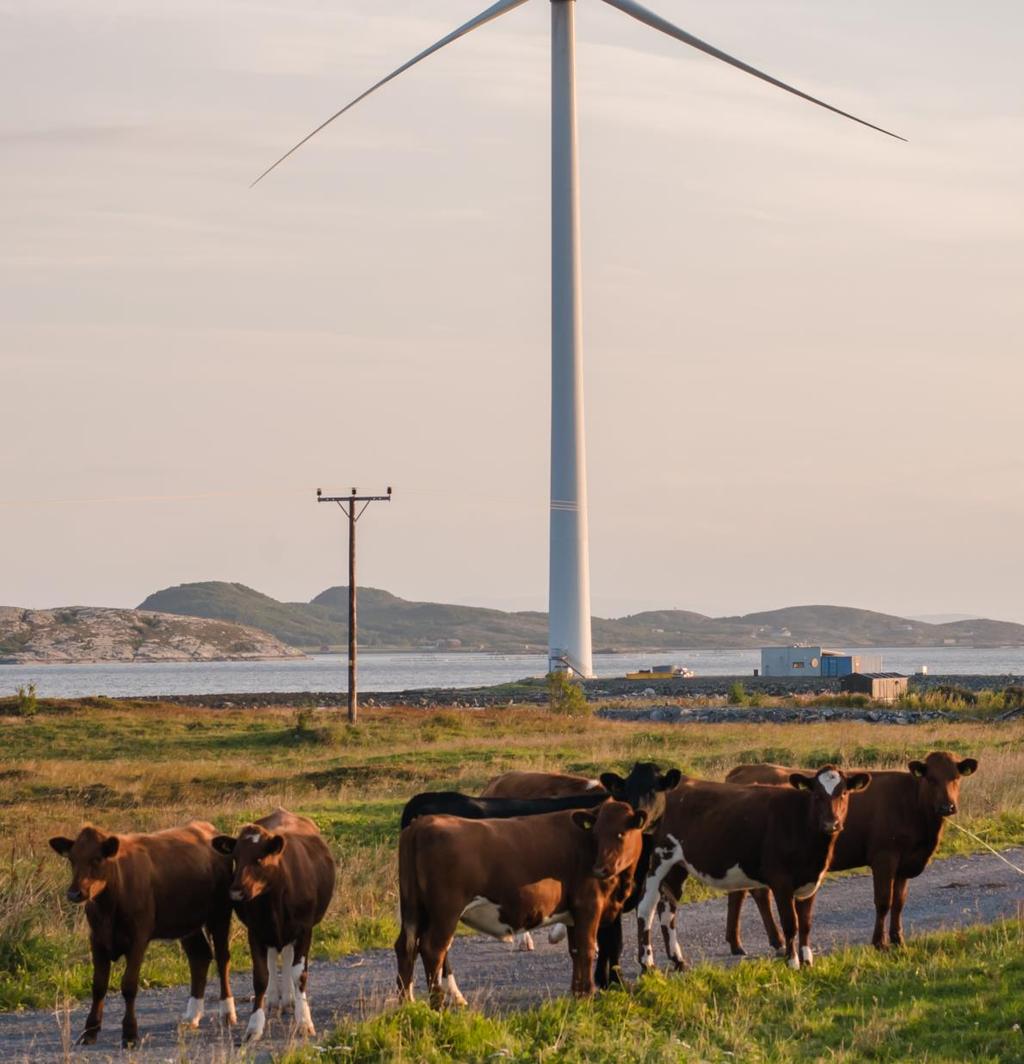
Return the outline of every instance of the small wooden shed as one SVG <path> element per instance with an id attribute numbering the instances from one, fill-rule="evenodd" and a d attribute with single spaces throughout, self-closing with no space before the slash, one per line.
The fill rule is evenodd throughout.
<path id="1" fill-rule="evenodd" d="M 840 689 L 845 692 L 867 694 L 875 701 L 891 703 L 909 691 L 909 677 L 895 672 L 884 673 L 852 673 L 840 679 Z"/>

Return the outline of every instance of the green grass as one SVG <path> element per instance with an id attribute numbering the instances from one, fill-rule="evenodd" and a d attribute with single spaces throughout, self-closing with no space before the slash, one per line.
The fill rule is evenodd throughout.
<path id="1" fill-rule="evenodd" d="M 850 949 L 819 960 L 814 968 L 793 972 L 778 962 L 760 960 L 725 969 L 705 965 L 683 976 L 646 976 L 632 993 L 610 992 L 590 1001 L 557 1000 L 526 1012 L 490 1015 L 468 1010 L 436 1013 L 420 1003 L 389 1011 L 367 1021 L 342 1023 L 320 1049 L 285 1055 L 282 1064 L 321 1060 L 367 1064 L 423 1064 L 545 1061 L 569 1064 L 659 1064 L 684 1060 L 760 1064 L 795 1064 L 814 1061 L 935 1064 L 1007 1064 L 1024 1060 L 1024 930 L 1019 921 L 961 933 L 927 936 L 896 953 L 880 954 L 869 948 Z"/>

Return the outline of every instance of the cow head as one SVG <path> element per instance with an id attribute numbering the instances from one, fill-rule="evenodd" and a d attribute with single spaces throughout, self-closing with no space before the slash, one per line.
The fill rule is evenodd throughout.
<path id="1" fill-rule="evenodd" d="M 105 890 L 113 873 L 113 861 L 120 848 L 119 838 L 91 826 L 85 826 L 74 840 L 64 837 L 52 837 L 48 843 L 54 851 L 69 860 L 72 870 L 72 880 L 67 892 L 67 899 L 76 904 L 94 900 Z"/>
<path id="2" fill-rule="evenodd" d="M 604 803 L 595 811 L 579 810 L 572 813 L 572 820 L 579 829 L 592 837 L 595 853 L 593 875 L 599 879 L 606 879 L 619 875 L 638 862 L 642 848 L 642 832 L 647 822 L 647 814 L 642 810 L 636 811 L 629 804 L 612 799 Z"/>
<path id="3" fill-rule="evenodd" d="M 600 783 L 616 801 L 628 803 L 636 811 L 646 813 L 646 831 L 653 831 L 664 814 L 666 801 L 666 793 L 676 787 L 682 779 L 682 773 L 676 768 L 663 773 L 657 764 L 636 762 L 626 779 L 613 772 L 606 772 L 600 775 Z"/>
<path id="4" fill-rule="evenodd" d="M 910 773 L 918 781 L 918 794 L 920 803 L 941 818 L 957 813 L 961 777 L 973 774 L 979 765 L 976 759 L 968 758 L 958 761 L 949 752 L 931 752 L 924 761 L 911 761 L 908 765 Z"/>
<path id="5" fill-rule="evenodd" d="M 790 774 L 791 786 L 810 794 L 810 814 L 813 830 L 829 836 L 836 835 L 843 830 L 848 810 L 849 794 L 867 789 L 871 780 L 870 774 L 864 772 L 847 775 L 834 766 L 828 765 L 818 769 L 814 775 L 799 773 Z"/>
<path id="6" fill-rule="evenodd" d="M 223 835 L 215 837 L 211 843 L 216 852 L 234 859 L 234 875 L 229 895 L 234 902 L 251 902 L 268 888 L 276 876 L 285 842 L 283 835 L 269 833 L 259 825 L 248 825 L 240 830 L 237 839 Z"/>

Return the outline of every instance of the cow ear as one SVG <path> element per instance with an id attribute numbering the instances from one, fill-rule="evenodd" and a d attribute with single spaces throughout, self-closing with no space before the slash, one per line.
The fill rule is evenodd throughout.
<path id="1" fill-rule="evenodd" d="M 601 774 L 599 778 L 602 786 L 615 798 L 621 800 L 625 783 L 622 777 L 615 773 L 611 772 L 606 772 Z"/>
<path id="2" fill-rule="evenodd" d="M 978 763 L 976 759 L 972 758 L 967 758 L 958 763 L 957 767 L 960 775 L 965 776 L 970 775 L 977 771 Z"/>
<path id="3" fill-rule="evenodd" d="M 816 778 L 798 773 L 794 773 L 790 775 L 790 782 L 793 787 L 799 790 L 813 790 Z"/>
<path id="4" fill-rule="evenodd" d="M 103 840 L 100 846 L 101 855 L 105 858 L 111 858 L 115 856 L 119 849 L 119 838 L 116 836 L 109 836 Z"/>
<path id="5" fill-rule="evenodd" d="M 265 851 L 266 855 L 271 856 L 279 853 L 283 850 L 285 843 L 284 836 L 277 834 L 270 837 Z"/>
<path id="6" fill-rule="evenodd" d="M 908 763 L 908 769 L 912 775 L 917 778 L 922 778 L 926 775 L 927 767 L 925 763 L 920 761 L 915 760 Z"/>
<path id="7" fill-rule="evenodd" d="M 572 815 L 572 822 L 579 828 L 584 831 L 591 831 L 596 823 L 596 816 L 592 813 L 584 811 L 575 811 Z"/>
<path id="8" fill-rule="evenodd" d="M 57 854 L 64 857 L 68 856 L 73 845 L 73 840 L 66 837 L 57 836 L 49 839 L 49 845 Z"/>
<path id="9" fill-rule="evenodd" d="M 660 777 L 656 788 L 661 791 L 668 791 L 674 789 L 680 782 L 682 778 L 682 772 L 678 769 L 670 769 Z"/>
<path id="10" fill-rule="evenodd" d="M 236 838 L 225 835 L 220 835 L 215 837 L 211 840 L 211 844 L 214 850 L 220 854 L 229 857 L 233 855 L 236 845 Z"/>
<path id="11" fill-rule="evenodd" d="M 856 792 L 865 790 L 871 783 L 871 774 L 862 772 L 847 776 L 846 781 L 847 790 L 851 792 Z"/>
<path id="12" fill-rule="evenodd" d="M 634 815 L 631 822 L 631 828 L 633 829 L 642 830 L 648 822 L 648 816 L 647 812 L 643 810 L 639 810 Z"/>

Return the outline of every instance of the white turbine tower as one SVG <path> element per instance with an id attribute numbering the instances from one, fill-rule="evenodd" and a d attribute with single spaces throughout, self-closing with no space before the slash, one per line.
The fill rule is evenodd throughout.
<path id="1" fill-rule="evenodd" d="M 549 667 L 566 668 L 584 677 L 592 675 L 592 660 L 583 392 L 578 143 L 575 66 L 575 0 L 552 0 L 552 350 L 549 615 Z M 898 140 L 905 139 L 807 94 L 731 56 L 678 27 L 633 0 L 603 0 L 607 4 L 677 40 L 794 95 Z M 312 131 L 256 179 L 257 183 L 321 130 L 378 89 L 424 59 L 467 34 L 524 4 L 527 0 L 500 0 L 383 78 Z"/>

